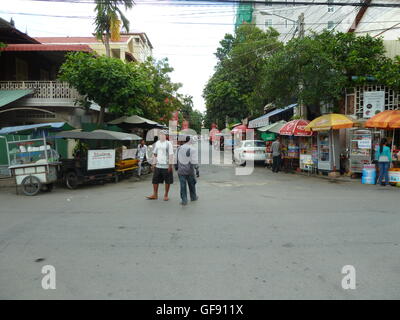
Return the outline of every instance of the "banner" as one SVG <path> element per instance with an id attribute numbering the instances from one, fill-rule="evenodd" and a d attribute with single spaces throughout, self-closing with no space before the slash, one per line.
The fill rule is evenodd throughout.
<path id="1" fill-rule="evenodd" d="M 88 170 L 95 170 L 104 169 L 115 168 L 115 150 L 113 149 L 109 149 L 105 150 L 88 150 Z"/>
<path id="2" fill-rule="evenodd" d="M 371 91 L 369 92 L 364 92 L 363 99 L 363 117 L 366 118 L 370 118 L 379 113 L 385 110 L 385 91 Z"/>

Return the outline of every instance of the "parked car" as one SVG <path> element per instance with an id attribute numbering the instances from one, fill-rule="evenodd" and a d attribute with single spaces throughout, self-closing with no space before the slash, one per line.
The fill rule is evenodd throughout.
<path id="1" fill-rule="evenodd" d="M 242 140 L 239 144 L 234 150 L 233 157 L 235 162 L 240 165 L 245 165 L 247 161 L 261 161 L 265 162 L 266 156 L 266 149 L 265 142 L 261 140 Z"/>

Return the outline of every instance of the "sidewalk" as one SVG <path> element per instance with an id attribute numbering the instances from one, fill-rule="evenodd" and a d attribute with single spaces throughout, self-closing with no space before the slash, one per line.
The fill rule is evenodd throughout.
<path id="1" fill-rule="evenodd" d="M 6 188 L 15 187 L 15 179 L 12 177 L 8 177 L 0 176 L 0 188 Z"/>

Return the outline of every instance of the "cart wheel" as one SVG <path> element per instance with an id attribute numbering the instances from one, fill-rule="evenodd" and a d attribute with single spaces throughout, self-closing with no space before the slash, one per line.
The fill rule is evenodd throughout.
<path id="1" fill-rule="evenodd" d="M 67 187 L 67 188 L 72 189 L 76 189 L 79 183 L 78 182 L 78 177 L 76 173 L 71 171 L 72 172 L 68 172 L 65 177 L 65 183 Z"/>
<path id="2" fill-rule="evenodd" d="M 33 176 L 28 176 L 23 179 L 22 184 L 24 194 L 28 196 L 33 196 L 37 194 L 40 190 L 41 188 L 41 183 L 39 179 L 37 177 Z"/>

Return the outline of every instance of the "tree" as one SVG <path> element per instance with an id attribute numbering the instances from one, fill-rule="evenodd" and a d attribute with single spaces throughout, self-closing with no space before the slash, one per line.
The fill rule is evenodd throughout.
<path id="1" fill-rule="evenodd" d="M 336 105 L 343 97 L 345 88 L 361 85 L 368 82 L 371 77 L 376 77 L 388 62 L 382 40 L 378 38 L 373 38 L 368 35 L 364 36 L 356 36 L 352 33 L 333 33 L 326 31 L 320 34 L 314 34 L 301 39 L 297 38 L 291 40 L 283 47 L 272 55 L 269 59 L 265 61 L 261 89 L 277 105 L 285 105 L 299 100 L 309 107 L 313 107 L 318 115 L 320 105 L 324 103 L 332 103 Z M 383 80 L 384 74 L 380 73 Z"/>
<path id="2" fill-rule="evenodd" d="M 152 58 L 148 58 L 144 63 L 139 64 L 139 67 L 151 83 L 151 95 L 145 96 L 143 103 L 143 115 L 146 117 L 155 121 L 160 121 L 167 124 L 171 117 L 173 111 L 179 110 L 181 104 L 179 100 L 177 91 L 183 85 L 171 81 L 170 74 L 174 69 L 169 64 L 167 58 L 157 61 Z"/>
<path id="3" fill-rule="evenodd" d="M 119 40 L 120 36 L 121 21 L 124 28 L 129 32 L 129 22 L 128 20 L 118 6 L 119 5 L 124 5 L 126 10 L 132 8 L 134 4 L 134 0 L 95 0 L 96 5 L 95 10 L 96 14 L 95 23 L 95 29 L 97 38 L 101 40 L 104 44 L 106 49 L 106 56 L 109 57 L 111 56 L 110 45 L 109 43 L 110 39 L 115 40 Z"/>
<path id="4" fill-rule="evenodd" d="M 189 95 L 185 95 L 183 96 L 179 95 L 179 99 L 181 103 L 179 110 L 181 117 L 179 121 L 180 126 L 182 127 L 182 122 L 185 120 L 189 122 L 189 128 L 197 132 L 198 133 L 200 133 L 202 126 L 203 120 L 203 116 L 201 112 L 197 110 L 194 109 L 193 101 L 193 97 Z"/>
<path id="5" fill-rule="evenodd" d="M 102 125 L 104 118 L 104 114 L 106 107 L 111 113 L 122 114 L 143 114 L 146 98 L 153 93 L 152 83 L 147 74 L 139 64 L 129 63 L 125 63 L 118 59 L 110 58 L 104 56 L 100 57 L 85 53 L 79 52 L 67 54 L 66 60 L 60 69 L 60 80 L 68 82 L 71 86 L 75 87 L 80 94 L 84 96 L 87 101 L 95 101 L 101 108 L 98 123 Z"/>
<path id="6" fill-rule="evenodd" d="M 218 60 L 214 75 L 210 79 L 204 88 L 203 95 L 205 99 L 207 112 L 206 119 L 206 123 L 213 122 L 217 122 L 219 126 L 224 125 L 227 116 L 231 119 L 240 120 L 250 115 L 257 116 L 261 114 L 264 106 L 267 101 L 265 96 L 261 91 L 257 90 L 262 76 L 262 71 L 264 62 L 275 50 L 279 49 L 282 45 L 278 40 L 279 33 L 275 30 L 271 28 L 267 31 L 263 31 L 253 25 L 243 25 L 237 28 L 234 35 L 228 34 L 221 40 L 220 45 L 215 54 Z"/>
<path id="7" fill-rule="evenodd" d="M 0 42 L 0 56 L 1 54 L 1 49 L 6 47 L 8 46 L 4 43 Z"/>

